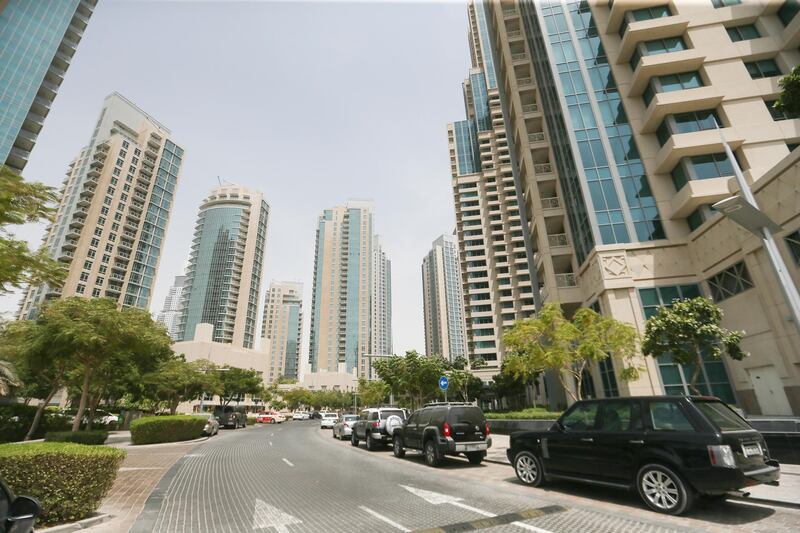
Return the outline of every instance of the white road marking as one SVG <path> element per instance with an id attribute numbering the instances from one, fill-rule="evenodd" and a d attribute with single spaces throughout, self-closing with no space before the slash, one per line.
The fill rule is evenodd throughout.
<path id="1" fill-rule="evenodd" d="M 364 506 L 359 506 L 359 508 L 375 517 L 384 522 L 399 530 L 407 533 L 411 531 L 411 530 L 403 526 L 380 514 L 375 511 Z"/>
<path id="2" fill-rule="evenodd" d="M 282 459 L 285 463 L 291 467 L 294 467 L 294 464 L 285 458 L 282 458 Z"/>
<path id="3" fill-rule="evenodd" d="M 293 516 L 286 513 L 277 508 L 270 505 L 259 499 L 256 499 L 253 513 L 252 530 L 261 530 L 270 528 L 274 528 L 277 533 L 289 533 L 287 526 L 290 525 L 301 524 L 302 521 Z"/>
<path id="4" fill-rule="evenodd" d="M 128 471 L 149 470 L 161 470 L 165 468 L 161 467 L 122 467 L 118 469 L 121 472 Z"/>
<path id="5" fill-rule="evenodd" d="M 269 441 L 269 446 L 272 446 L 273 444 L 273 442 L 271 441 Z"/>
<path id="6" fill-rule="evenodd" d="M 468 510 L 487 517 L 493 517 L 497 516 L 496 514 L 481 510 L 463 503 L 461 498 L 404 485 L 400 486 L 430 503 L 434 505 L 446 504 L 450 504 L 463 509 Z M 522 522 L 516 521 L 511 524 L 530 531 L 534 531 L 538 533 L 552 533 L 552 532 L 526 524 Z"/>

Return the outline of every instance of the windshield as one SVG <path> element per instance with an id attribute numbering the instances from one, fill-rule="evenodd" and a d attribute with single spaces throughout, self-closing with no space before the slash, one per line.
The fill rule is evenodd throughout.
<path id="1" fill-rule="evenodd" d="M 338 415 L 334 413 L 327 413 L 322 415 L 325 418 L 338 418 Z"/>
<path id="2" fill-rule="evenodd" d="M 697 408 L 717 426 L 723 431 L 732 431 L 749 430 L 753 429 L 744 419 L 722 402 L 713 400 L 711 401 L 694 401 Z"/>
<path id="3" fill-rule="evenodd" d="M 358 419 L 358 415 L 347 415 L 343 417 L 345 421 L 351 421 L 356 420 Z"/>
<path id="4" fill-rule="evenodd" d="M 399 409 L 393 410 L 384 410 L 380 412 L 381 419 L 386 419 L 392 416 L 397 416 L 401 418 L 401 419 L 405 419 L 405 413 Z"/>

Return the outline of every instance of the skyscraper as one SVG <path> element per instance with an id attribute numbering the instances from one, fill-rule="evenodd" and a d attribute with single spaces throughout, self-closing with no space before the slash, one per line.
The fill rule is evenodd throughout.
<path id="1" fill-rule="evenodd" d="M 350 200 L 346 205 L 324 210 L 318 220 L 316 243 L 309 358 L 312 372 L 323 370 L 336 373 L 340 362 L 345 364 L 348 372 L 357 367 L 359 376 L 369 376 L 369 353 L 384 346 L 391 350 L 391 311 L 384 299 L 390 298 L 390 265 L 381 251 L 377 256 L 373 222 L 373 202 Z M 374 274 L 378 264 L 381 268 L 379 275 Z"/>
<path id="2" fill-rule="evenodd" d="M 378 355 L 387 355 L 392 353 L 392 304 L 391 281 L 391 262 L 382 246 L 380 237 L 376 235 L 373 242 L 373 263 L 371 273 L 373 279 L 372 284 L 371 309 L 372 317 L 371 338 L 371 353 Z"/>
<path id="3" fill-rule="evenodd" d="M 490 44 L 486 13 L 480 4 L 469 4 L 469 39 L 472 67 L 463 85 L 467 119 L 447 125 L 457 226 L 456 231 L 460 253 L 468 354 L 471 361 L 479 359 L 486 363 L 475 373 L 485 380 L 498 372 L 505 352 L 502 340 L 502 329 L 534 313 L 536 296 L 532 289 L 530 262 L 526 244 L 528 230 L 524 211 L 520 211 L 521 192 L 515 179 L 500 93 L 496 77 L 494 53 Z"/>
<path id="4" fill-rule="evenodd" d="M 164 325 L 173 340 L 178 340 L 178 323 L 181 307 L 181 300 L 186 279 L 185 275 L 175 276 L 174 282 L 169 290 L 162 309 L 156 316 L 156 321 Z"/>
<path id="5" fill-rule="evenodd" d="M 201 204 L 192 243 L 178 329 L 178 338 L 184 341 L 193 340 L 197 324 L 206 323 L 213 325 L 212 341 L 253 349 L 255 344 L 259 298 L 268 222 L 269 207 L 260 192 L 235 185 L 224 185 L 211 191 Z"/>
<path id="6" fill-rule="evenodd" d="M 52 256 L 65 264 L 70 271 L 61 289 L 51 288 L 45 285 L 29 287 L 20 309 L 20 317 L 33 317 L 37 304 L 47 299 L 60 296 L 111 297 L 123 305 L 148 309 L 184 151 L 170 139 L 170 130 L 118 93 L 113 93 L 106 98 L 89 143 L 71 163 L 67 172 L 55 221 L 46 231 L 44 244 Z"/>
<path id="7" fill-rule="evenodd" d="M 708 359 L 703 366 L 698 387 L 754 414 L 800 414 L 800 368 L 787 362 L 800 351 L 800 335 L 786 319 L 785 306 L 759 240 L 747 238 L 710 206 L 729 195 L 735 163 L 742 168 L 764 210 L 785 226 L 776 236 L 789 263 L 797 266 L 796 245 L 800 237 L 795 198 L 800 194 L 800 184 L 785 162 L 800 140 L 800 119 L 771 106 L 779 93 L 778 78 L 800 62 L 797 46 L 800 4 L 795 0 L 759 3 L 734 0 L 645 3 L 568 0 L 544 2 L 493 2 L 484 4 L 507 132 L 516 140 L 511 149 L 512 166 L 521 183 L 543 302 L 560 302 L 568 314 L 583 305 L 643 329 L 645 320 L 675 299 L 704 295 L 712 297 L 725 312 L 724 327 L 747 331 L 741 346 L 752 355 L 742 361 Z M 665 360 L 641 359 L 641 379 L 625 382 L 619 379 L 620 363 L 611 359 L 592 366 L 585 381 L 583 395 L 688 394 L 691 370 Z M 732 149 L 736 162 L 725 155 L 723 137 Z M 800 273 L 790 267 L 797 283 Z"/>
<path id="8" fill-rule="evenodd" d="M 464 317 L 464 303 L 461 282 L 458 247 L 456 239 L 453 235 L 442 235 L 433 242 L 431 250 L 423 260 L 422 265 L 423 304 L 424 311 L 426 351 L 427 355 L 440 355 L 451 362 L 459 357 L 468 358 Z"/>
<path id="9" fill-rule="evenodd" d="M 25 0 L 5 0 L 0 3 L 0 89 L 0 160 L 17 172 L 22 172 L 26 164 L 47 116 L 95 7 L 97 0 L 62 0 L 55 2 L 40 2 Z"/>
<path id="10" fill-rule="evenodd" d="M 298 380 L 298 371 L 300 366 L 303 319 L 302 301 L 303 293 L 303 284 L 298 282 L 282 282 L 272 281 L 266 294 L 261 336 L 270 340 L 270 351 L 269 374 L 264 381 L 272 383 L 281 376 Z"/>

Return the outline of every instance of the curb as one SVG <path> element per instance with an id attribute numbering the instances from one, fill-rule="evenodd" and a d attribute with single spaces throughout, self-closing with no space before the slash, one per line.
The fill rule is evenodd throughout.
<path id="1" fill-rule="evenodd" d="M 36 529 L 36 533 L 68 533 L 81 530 L 86 529 L 105 522 L 114 517 L 109 514 L 100 514 L 75 522 L 56 526 L 44 529 Z"/>
<path id="2" fill-rule="evenodd" d="M 107 444 L 110 446 L 118 448 L 122 448 L 143 449 L 156 447 L 170 445 L 180 445 L 201 443 L 206 441 L 211 437 L 205 436 L 197 439 L 186 441 L 179 441 L 160 443 L 133 445 L 131 441 Z"/>

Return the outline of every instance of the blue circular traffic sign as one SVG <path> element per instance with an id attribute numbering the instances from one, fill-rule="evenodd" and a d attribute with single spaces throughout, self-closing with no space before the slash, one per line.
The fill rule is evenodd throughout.
<path id="1" fill-rule="evenodd" d="M 446 375 L 439 378 L 439 386 L 442 391 L 447 390 L 447 389 L 449 385 L 449 380 Z"/>

